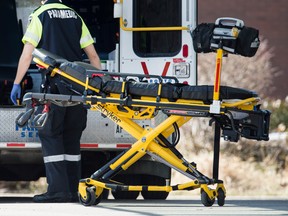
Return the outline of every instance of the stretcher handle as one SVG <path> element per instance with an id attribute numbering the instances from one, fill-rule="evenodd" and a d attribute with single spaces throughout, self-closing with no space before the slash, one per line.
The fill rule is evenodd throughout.
<path id="1" fill-rule="evenodd" d="M 68 61 L 69 60 L 64 59 L 64 58 L 45 50 L 41 48 L 39 49 L 34 49 L 33 53 L 32 54 L 33 57 L 36 58 L 40 60 L 44 63 L 50 66 L 56 67 L 56 66 Z"/>
<path id="2" fill-rule="evenodd" d="M 81 103 L 85 102 L 85 98 L 81 96 L 75 95 L 70 95 L 52 94 L 38 93 L 34 93 L 28 92 L 30 93 L 26 93 L 23 98 L 23 103 L 24 105 L 30 101 L 32 99 L 36 99 L 45 101 L 46 100 L 56 101 L 63 102 L 72 102 L 70 103 L 77 102 Z"/>

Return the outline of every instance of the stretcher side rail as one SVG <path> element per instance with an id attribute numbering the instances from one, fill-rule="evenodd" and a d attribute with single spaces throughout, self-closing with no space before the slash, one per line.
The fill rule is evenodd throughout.
<path id="1" fill-rule="evenodd" d="M 237 142 L 240 136 L 250 139 L 263 140 L 269 140 L 269 126 L 270 112 L 265 110 L 242 110 L 235 107 L 221 107 L 221 114 L 214 114 L 209 112 L 209 106 L 205 105 L 192 103 L 162 102 L 153 101 L 145 99 L 143 100 L 128 97 L 124 99 L 118 98 L 113 98 L 97 96 L 87 96 L 65 95 L 49 94 L 33 93 L 29 93 L 25 94 L 23 102 L 26 103 L 34 99 L 43 104 L 48 102 L 63 106 L 69 106 L 81 103 L 91 106 L 99 104 L 106 104 L 115 106 L 118 112 L 120 112 L 122 116 L 127 116 L 136 119 L 139 115 L 141 119 L 141 114 L 139 109 L 135 109 L 135 107 L 150 107 L 151 116 L 144 115 L 145 119 L 153 117 L 155 114 L 155 110 L 160 110 L 169 115 L 173 115 L 197 117 L 211 117 L 220 123 L 225 139 L 232 141 Z M 131 112 L 136 114 L 132 116 L 127 115 L 127 109 L 131 109 Z M 125 112 L 122 113 L 121 107 L 126 107 Z"/>

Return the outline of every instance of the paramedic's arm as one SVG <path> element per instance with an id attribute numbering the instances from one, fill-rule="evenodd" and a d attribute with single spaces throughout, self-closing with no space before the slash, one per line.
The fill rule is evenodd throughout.
<path id="1" fill-rule="evenodd" d="M 102 69 L 101 66 L 101 62 L 99 57 L 95 49 L 93 44 L 88 45 L 87 47 L 83 48 L 84 51 L 88 57 L 90 61 L 90 65 L 91 64 L 95 67 L 100 70 Z"/>
<path id="2" fill-rule="evenodd" d="M 23 48 L 23 50 L 19 60 L 17 72 L 16 77 L 14 81 L 14 84 L 20 84 L 20 83 L 25 75 L 30 66 L 32 59 L 32 54 L 34 50 L 34 46 L 31 44 L 27 42 L 26 42 Z"/>

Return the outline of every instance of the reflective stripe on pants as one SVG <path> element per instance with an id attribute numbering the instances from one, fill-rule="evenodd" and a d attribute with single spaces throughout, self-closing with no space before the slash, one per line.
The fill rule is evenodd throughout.
<path id="1" fill-rule="evenodd" d="M 66 154 L 62 154 L 60 155 L 56 155 L 48 156 L 44 157 L 44 163 L 56 162 L 65 161 L 69 161 L 74 162 L 72 161 L 76 162 L 81 160 L 81 155 L 72 155 Z"/>

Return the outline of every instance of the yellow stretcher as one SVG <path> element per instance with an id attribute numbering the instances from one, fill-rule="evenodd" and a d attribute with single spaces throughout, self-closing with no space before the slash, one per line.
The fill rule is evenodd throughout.
<path id="1" fill-rule="evenodd" d="M 237 142 L 240 136 L 250 139 L 269 140 L 269 126 L 270 112 L 266 110 L 261 110 L 259 103 L 260 99 L 255 92 L 226 86 L 220 86 L 220 77 L 223 49 L 217 49 L 217 62 L 214 85 L 208 86 L 191 86 L 177 83 L 177 78 L 174 84 L 166 84 L 161 82 L 161 76 L 158 84 L 151 84 L 144 82 L 145 76 L 137 75 L 137 82 L 130 79 L 136 74 L 122 74 L 99 71 L 87 64 L 69 62 L 41 49 L 36 49 L 33 54 L 35 63 L 47 70 L 51 77 L 58 77 L 73 90 L 81 94 L 66 95 L 60 94 L 26 93 L 23 100 L 27 107 L 27 112 L 21 115 L 16 122 L 20 126 L 27 123 L 27 118 L 34 127 L 41 127 L 45 122 L 45 114 L 33 119 L 34 108 L 40 104 L 54 103 L 60 106 L 70 106 L 81 103 L 92 110 L 99 111 L 132 135 L 137 140 L 130 148 L 119 155 L 94 173 L 89 178 L 81 179 L 79 185 L 79 200 L 84 206 L 97 205 L 101 200 L 101 196 L 104 189 L 116 191 L 156 191 L 169 192 L 179 190 L 193 190 L 199 188 L 203 205 L 210 206 L 214 204 L 216 198 L 220 207 L 225 204 L 226 191 L 222 180 L 218 179 L 220 136 L 228 140 Z M 212 178 L 204 175 L 199 171 L 194 163 L 188 162 L 169 140 L 168 137 L 175 132 L 193 117 L 203 117 L 210 118 L 215 125 L 213 174 Z M 186 176 L 192 180 L 188 182 L 172 186 L 168 184 L 163 186 L 155 185 L 125 185 L 119 182 L 113 181 L 113 177 L 122 171 L 127 169 L 146 154 Z M 154 118 L 159 110 L 167 114 L 167 118 L 154 128 L 143 128 L 132 120 L 136 119 L 147 119 Z M 213 189 L 208 185 L 214 185 Z"/>

